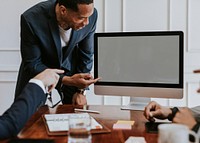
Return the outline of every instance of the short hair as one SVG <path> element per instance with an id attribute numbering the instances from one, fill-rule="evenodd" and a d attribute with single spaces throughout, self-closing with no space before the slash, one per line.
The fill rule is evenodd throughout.
<path id="1" fill-rule="evenodd" d="M 57 0 L 57 3 L 60 5 L 66 6 L 65 7 L 77 12 L 78 10 L 78 4 L 85 4 L 89 5 L 89 4 L 93 3 L 93 0 Z"/>

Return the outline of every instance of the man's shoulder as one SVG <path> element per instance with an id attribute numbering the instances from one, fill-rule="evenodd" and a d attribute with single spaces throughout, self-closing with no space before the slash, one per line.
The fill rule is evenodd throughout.
<path id="1" fill-rule="evenodd" d="M 54 6 L 55 2 L 54 1 L 56 0 L 50 0 L 46 1 L 43 1 L 36 4 L 31 7 L 24 12 L 23 15 L 26 16 L 31 14 L 37 16 L 37 15 L 41 15 L 43 13 L 48 12 L 51 7 Z"/>

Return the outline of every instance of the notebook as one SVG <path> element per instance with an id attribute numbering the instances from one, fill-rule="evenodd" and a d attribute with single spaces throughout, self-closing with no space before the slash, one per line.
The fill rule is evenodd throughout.
<path id="1" fill-rule="evenodd" d="M 47 133 L 50 135 L 67 135 L 68 129 L 69 129 L 68 124 L 68 119 L 70 115 L 74 115 L 78 117 L 79 116 L 83 116 L 89 113 L 69 113 L 67 114 L 45 114 L 44 113 L 43 118 L 46 124 Z M 110 132 L 110 130 L 109 129 L 98 122 L 91 116 L 91 133 L 97 133 Z"/>

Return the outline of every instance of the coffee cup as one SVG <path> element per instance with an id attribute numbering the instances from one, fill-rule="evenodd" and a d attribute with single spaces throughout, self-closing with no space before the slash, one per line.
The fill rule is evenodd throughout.
<path id="1" fill-rule="evenodd" d="M 197 134 L 193 131 L 189 129 L 186 125 L 177 124 L 171 123 L 173 124 L 160 124 L 158 127 L 158 143 L 190 143 L 189 138 L 190 135 L 194 137 L 194 143 L 199 143 L 199 138 Z"/>

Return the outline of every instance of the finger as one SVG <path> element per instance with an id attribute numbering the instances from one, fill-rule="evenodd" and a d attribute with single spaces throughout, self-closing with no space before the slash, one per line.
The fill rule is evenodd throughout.
<path id="1" fill-rule="evenodd" d="M 151 116 L 150 109 L 151 109 L 151 105 L 147 105 L 145 108 L 144 113 L 145 117 L 149 120 Z"/>
<path id="2" fill-rule="evenodd" d="M 93 80 L 88 80 L 87 82 L 88 86 L 97 82 L 98 80 L 99 79 L 95 79 Z"/>
<path id="3" fill-rule="evenodd" d="M 200 73 L 200 69 L 198 69 L 196 70 L 192 71 L 195 73 Z"/>
<path id="4" fill-rule="evenodd" d="M 100 77 L 99 77 L 95 79 L 94 78 L 95 82 L 96 82 L 100 80 L 102 78 Z"/>
<path id="5" fill-rule="evenodd" d="M 150 122 L 155 122 L 155 118 L 151 117 L 148 119 Z"/>
<path id="6" fill-rule="evenodd" d="M 54 85 L 50 85 L 49 87 L 48 85 L 48 92 L 50 92 L 54 89 Z"/>
<path id="7" fill-rule="evenodd" d="M 89 80 L 90 84 L 93 84 L 100 80 L 100 78 L 96 78 L 96 79 Z"/>
<path id="8" fill-rule="evenodd" d="M 56 75 L 54 80 L 54 84 L 53 82 L 52 84 L 48 86 L 48 90 L 49 92 L 53 90 L 56 86 L 58 82 L 59 78 L 59 75 Z"/>
<path id="9" fill-rule="evenodd" d="M 200 89 L 198 89 L 197 92 L 200 93 Z"/>
<path id="10" fill-rule="evenodd" d="M 54 79 L 54 83 L 50 85 L 50 88 L 48 89 L 53 90 L 55 88 L 58 82 L 59 78 L 59 76 Z"/>
<path id="11" fill-rule="evenodd" d="M 151 111 L 150 114 L 151 119 L 153 117 L 157 117 L 155 116 L 159 115 L 158 111 Z"/>
<path id="12" fill-rule="evenodd" d="M 151 122 L 155 122 L 155 120 L 151 112 L 149 112 L 147 108 L 145 108 L 144 115 L 148 121 L 149 120 Z"/>
<path id="13" fill-rule="evenodd" d="M 80 76 L 85 79 L 91 79 L 92 77 L 92 75 L 88 73 L 80 73 Z"/>

